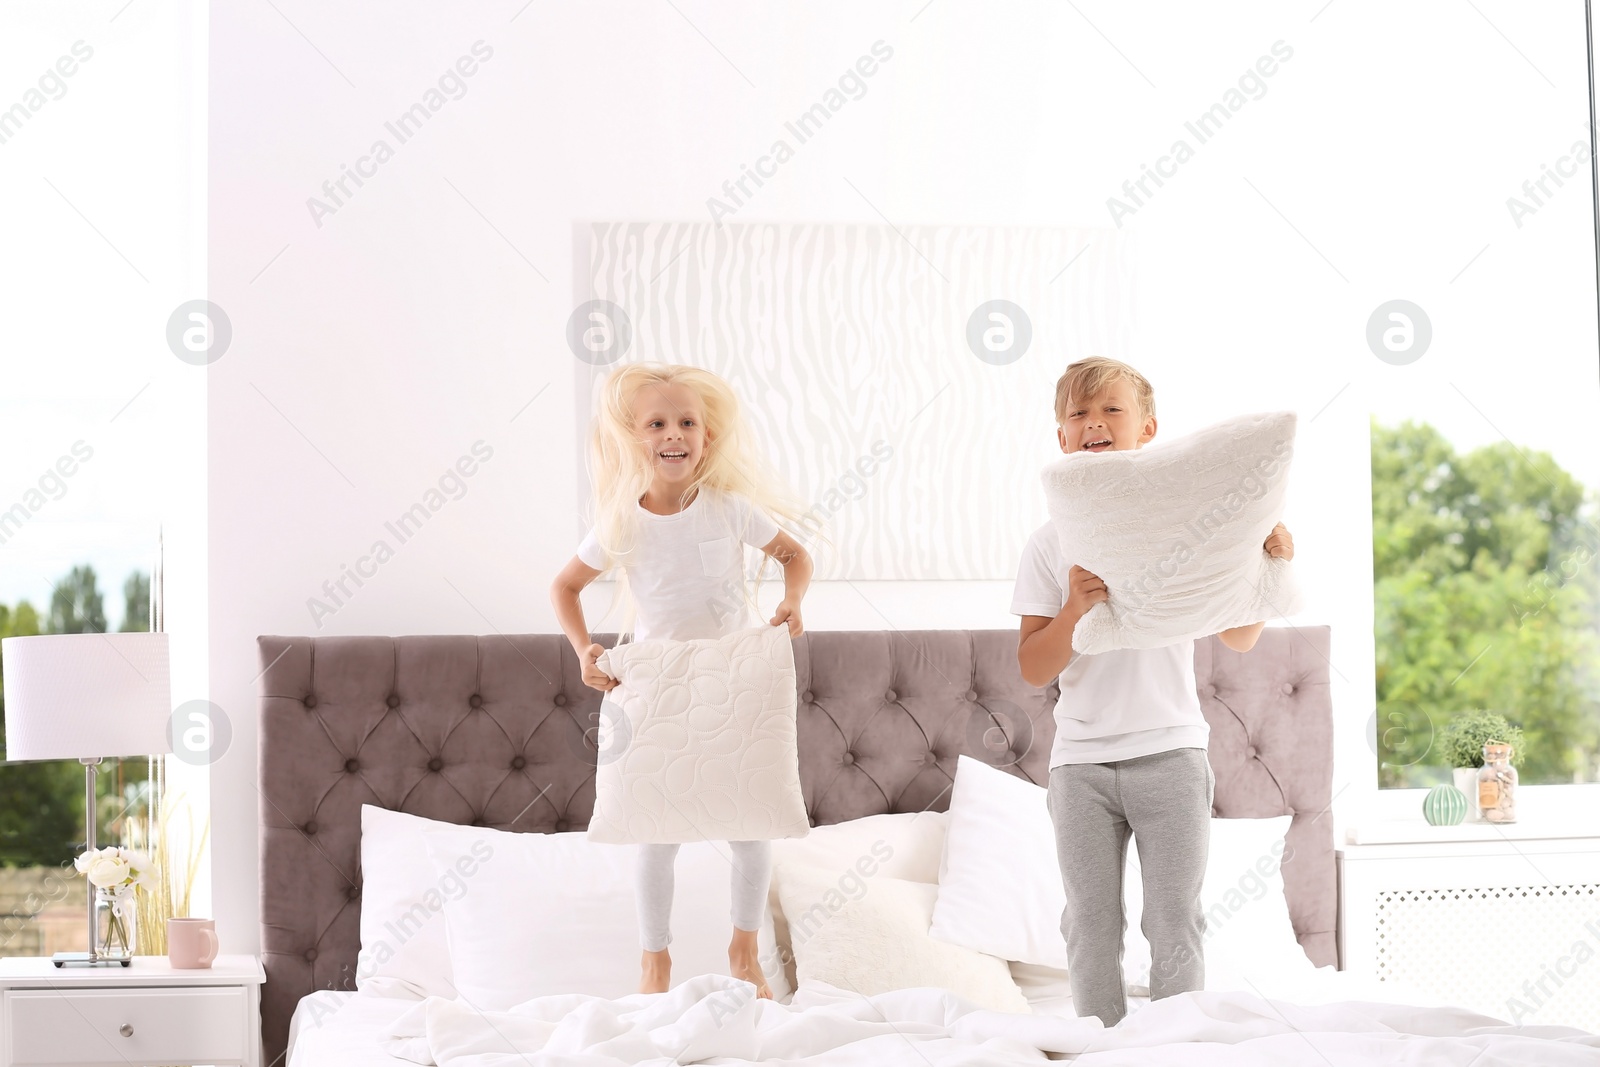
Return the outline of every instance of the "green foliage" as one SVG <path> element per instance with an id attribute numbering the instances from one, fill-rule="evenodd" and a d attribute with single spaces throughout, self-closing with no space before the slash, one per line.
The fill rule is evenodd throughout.
<path id="1" fill-rule="evenodd" d="M 1475 710 L 1453 718 L 1439 735 L 1439 750 L 1451 767 L 1476 768 L 1483 766 L 1482 748 L 1487 743 L 1493 740 L 1513 746 L 1511 763 L 1520 769 L 1523 765 L 1525 756 L 1523 735 L 1520 729 L 1509 724 L 1504 716 L 1487 710 Z"/>
<path id="2" fill-rule="evenodd" d="M 131 572 L 123 585 L 124 599 L 124 610 L 122 622 L 119 628 L 120 632 L 149 632 L 150 576 L 142 572 Z"/>
<path id="3" fill-rule="evenodd" d="M 1600 501 L 1546 454 L 1499 442 L 1461 455 L 1431 426 L 1409 422 L 1386 428 L 1373 421 L 1371 431 L 1375 637 L 1381 786 L 1410 786 L 1440 781 L 1447 758 L 1438 735 L 1452 720 L 1475 709 L 1500 708 L 1525 734 L 1524 783 L 1600 781 L 1600 566 L 1596 563 Z"/>
<path id="4" fill-rule="evenodd" d="M 52 594 L 47 632 L 56 634 L 105 633 L 106 627 L 102 599 L 97 587 L 96 576 L 92 566 L 80 565 L 73 568 L 67 577 L 57 584 Z"/>

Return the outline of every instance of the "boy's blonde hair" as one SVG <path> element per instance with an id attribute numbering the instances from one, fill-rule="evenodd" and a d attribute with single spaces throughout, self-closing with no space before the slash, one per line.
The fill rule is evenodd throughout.
<path id="1" fill-rule="evenodd" d="M 1054 406 L 1057 425 L 1065 424 L 1070 405 L 1083 402 L 1096 396 L 1115 381 L 1126 381 L 1133 387 L 1135 401 L 1139 406 L 1142 419 L 1156 415 L 1153 388 L 1147 379 L 1130 365 L 1108 357 L 1094 356 L 1070 364 L 1056 384 Z"/>
<path id="2" fill-rule="evenodd" d="M 679 500 L 680 508 L 697 490 L 708 488 L 741 495 L 784 527 L 799 525 L 805 508 L 786 486 L 761 451 L 730 385 L 717 374 L 699 367 L 648 361 L 625 364 L 612 371 L 598 386 L 597 409 L 589 433 L 589 472 L 595 496 L 593 524 L 597 539 L 618 572 L 618 592 L 626 607 L 623 630 L 631 632 L 635 608 L 626 586 L 625 567 L 636 550 L 640 524 L 636 505 L 652 482 L 653 459 L 634 425 L 634 403 L 639 390 L 669 384 L 687 386 L 700 398 L 705 438 L 703 457 Z M 741 581 L 738 593 L 742 602 L 759 615 L 749 582 Z M 763 581 L 768 557 L 763 555 L 753 581 Z M 742 538 L 730 525 L 728 535 L 743 549 Z"/>

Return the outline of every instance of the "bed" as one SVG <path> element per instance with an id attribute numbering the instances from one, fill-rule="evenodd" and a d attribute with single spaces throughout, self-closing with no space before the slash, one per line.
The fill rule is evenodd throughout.
<path id="1" fill-rule="evenodd" d="M 301 1031 L 315 1025 L 317 1055 L 297 1053 L 291 1064 L 431 1062 L 425 1052 L 394 1058 L 407 1016 L 419 1027 L 427 1004 L 370 997 L 353 983 L 360 942 L 362 804 L 450 823 L 538 835 L 583 830 L 593 809 L 598 693 L 582 685 L 577 658 L 560 634 L 480 636 L 260 636 L 261 936 L 266 979 L 262 1002 L 263 1045 L 269 1062 L 280 1062 L 289 1046 L 291 1016 Z M 801 784 L 811 825 L 824 827 L 886 814 L 944 811 L 959 756 L 970 756 L 1041 786 L 1046 780 L 1057 688 L 1037 689 L 1020 680 L 1013 630 L 808 632 L 794 642 Z M 1317 967 L 1336 966 L 1337 893 L 1331 824 L 1332 734 L 1328 627 L 1268 628 L 1250 653 L 1236 653 L 1211 636 L 1195 643 L 1196 690 L 1212 731 L 1209 752 L 1216 779 L 1213 815 L 1224 820 L 1289 816 L 1281 878 L 1296 941 Z M 932 1036 L 956 1051 L 1015 1049 L 1017 1017 L 978 1011 Z M 929 1005 L 873 997 L 872 1015 L 904 1039 Z M 1139 1017 L 1167 1012 L 1142 1040 L 1186 1039 L 1174 1002 L 1213 996 L 1205 992 L 1158 1002 Z M 1033 1040 L 1033 1050 L 1085 1051 L 1075 1033 L 1057 1030 Z M 1462 1013 L 1426 1027 L 1481 1025 L 1495 1021 Z M 794 996 L 825 1015 L 826 987 Z M 1345 1029 L 1405 1027 L 1375 1015 Z M 881 1055 L 864 1044 L 838 1062 Z M 1060 990 L 1045 990 L 1037 1002 L 1059 1004 Z M 608 648 L 616 635 L 595 635 Z M 1109 1050 L 1103 1035 L 1087 1039 Z"/>

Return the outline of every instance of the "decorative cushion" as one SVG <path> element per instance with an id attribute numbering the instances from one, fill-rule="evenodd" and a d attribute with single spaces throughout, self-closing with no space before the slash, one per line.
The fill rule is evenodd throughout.
<path id="1" fill-rule="evenodd" d="M 775 864 L 774 877 L 792 939 L 799 982 L 819 981 L 864 997 L 899 989 L 929 987 L 948 989 L 985 1009 L 1028 1014 L 1032 1011 L 1002 959 L 935 940 L 927 934 L 938 886 L 929 883 L 879 876 L 858 881 L 849 891 L 841 889 L 838 871 L 794 862 Z"/>
<path id="2" fill-rule="evenodd" d="M 1289 561 L 1266 555 L 1262 545 L 1284 513 L 1296 424 L 1294 411 L 1242 414 L 1172 441 L 1134 450 L 1069 453 L 1049 462 L 1042 471 L 1049 515 L 1061 542 L 1064 558 L 1103 579 L 1109 599 L 1090 607 L 1073 631 L 1073 651 L 1087 655 L 1122 648 L 1154 648 L 1301 611 L 1302 597 Z"/>
<path id="3" fill-rule="evenodd" d="M 720 637 L 682 641 L 662 639 L 622 644 L 601 653 L 596 666 L 621 683 L 602 702 L 595 807 L 586 833 L 591 841 L 611 843 L 679 843 L 707 840 L 766 840 L 804 835 L 810 830 L 799 778 L 796 724 L 796 682 L 792 644 L 786 624 L 742 629 Z"/>

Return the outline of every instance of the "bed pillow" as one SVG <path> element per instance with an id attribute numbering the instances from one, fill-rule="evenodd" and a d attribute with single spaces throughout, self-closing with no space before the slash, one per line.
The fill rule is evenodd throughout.
<path id="1" fill-rule="evenodd" d="M 1067 964 L 1060 924 L 1065 901 L 1044 789 L 967 756 L 959 757 L 936 901 L 929 935 L 1009 960 L 1066 971 Z M 1208 917 L 1205 947 L 1208 989 L 1244 989 L 1244 977 L 1267 981 L 1273 975 L 1314 970 L 1294 934 L 1278 866 L 1291 816 L 1262 819 L 1211 819 L 1207 868 L 1202 887 L 1202 906 Z M 1125 915 L 1124 971 L 1130 994 L 1147 995 L 1151 955 L 1141 930 L 1143 873 L 1131 838 L 1124 880 Z M 1021 952 L 1040 957 L 1028 961 L 1012 954 Z M 1025 848 L 1034 854 L 1026 860 L 1016 854 Z"/>
<path id="2" fill-rule="evenodd" d="M 455 996 L 439 878 L 425 848 L 424 835 L 427 831 L 455 825 L 365 804 L 361 808 L 360 864 L 363 877 L 360 898 L 360 947 L 355 978 L 357 990 L 378 995 L 408 997 Z"/>
<path id="3" fill-rule="evenodd" d="M 1299 944 L 1289 914 L 1280 867 L 1291 815 L 1259 819 L 1212 818 L 1207 867 L 1200 898 L 1208 922 L 1203 941 L 1207 990 L 1264 991 L 1276 980 L 1312 972 L 1316 969 Z M 1126 932 L 1124 966 L 1131 993 L 1148 994 L 1151 950 L 1140 928 L 1143 907 L 1142 868 L 1136 848 L 1130 848 L 1125 883 Z"/>
<path id="4" fill-rule="evenodd" d="M 1028 1013 L 1032 1011 L 1004 960 L 932 939 L 927 932 L 938 887 L 932 884 L 882 876 L 860 880 L 844 891 L 834 870 L 793 862 L 775 865 L 774 877 L 789 926 L 800 984 L 816 980 L 864 997 L 905 988 L 932 987 L 947 989 L 981 1007 L 997 1011 Z"/>
<path id="5" fill-rule="evenodd" d="M 530 997 L 562 993 L 583 993 L 612 998 L 638 992 L 641 951 L 637 921 L 634 866 L 638 849 L 590 842 L 582 831 L 547 834 L 452 826 L 425 834 L 426 854 L 439 875 L 475 861 L 474 869 L 444 901 L 451 967 L 461 998 L 482 1010 L 504 1010 Z M 728 974 L 727 947 L 731 935 L 730 900 L 731 863 L 724 842 L 684 843 L 677 858 L 671 928 L 672 986 L 702 973 Z M 770 912 L 758 933 L 758 947 L 774 998 L 785 1001 L 793 994 L 781 966 L 766 965 L 777 958 Z"/>
<path id="6" fill-rule="evenodd" d="M 587 831 L 590 841 L 673 843 L 713 840 L 766 840 L 805 835 L 810 827 L 800 786 L 796 741 L 796 683 L 792 644 L 787 625 L 746 628 L 721 637 L 680 641 L 663 639 L 621 644 L 599 655 L 597 667 L 620 682 L 602 704 L 595 806 Z"/>
<path id="7" fill-rule="evenodd" d="M 880 876 L 936 885 L 948 818 L 948 812 L 925 811 L 881 814 L 813 827 L 807 837 L 773 841 L 773 868 L 783 864 L 807 864 L 833 873 L 835 886 L 846 895 L 855 891 L 856 881 Z M 788 989 L 798 986 L 793 947 L 775 876 L 769 890 L 769 913 L 773 921 L 775 956 L 762 961 L 764 971 L 770 974 L 781 967 Z"/>
<path id="8" fill-rule="evenodd" d="M 1046 789 L 970 756 L 960 755 L 957 762 L 930 934 L 936 939 L 982 951 L 1007 960 L 1063 969 L 1068 965 L 1059 925 L 1065 902 L 1057 858 L 1055 836 L 1046 805 Z M 998 884 L 1004 886 L 1004 900 L 993 897 Z"/>
<path id="9" fill-rule="evenodd" d="M 1296 614 L 1302 609 L 1302 596 L 1289 561 L 1266 555 L 1262 545 L 1284 514 L 1296 426 L 1294 411 L 1240 415 L 1171 441 L 1133 450 L 1068 453 L 1049 462 L 1042 472 L 1049 516 L 1061 543 L 1064 558 L 1100 577 L 1109 598 L 1091 607 L 1078 622 L 1072 637 L 1073 651 L 1089 655 L 1117 649 L 1161 647 L 1234 627 Z"/>

